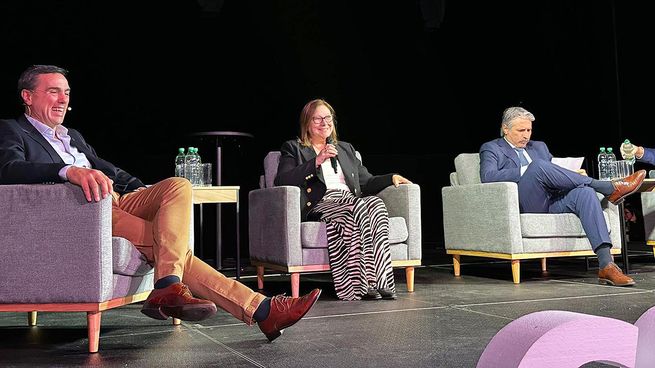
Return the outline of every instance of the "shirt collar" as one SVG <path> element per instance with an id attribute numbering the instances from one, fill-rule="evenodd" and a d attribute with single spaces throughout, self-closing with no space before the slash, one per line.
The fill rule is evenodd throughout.
<path id="1" fill-rule="evenodd" d="M 503 139 L 509 144 L 512 149 L 516 150 L 517 148 L 516 146 L 512 144 L 509 140 L 506 139 L 506 136 L 503 136 Z"/>
<path id="2" fill-rule="evenodd" d="M 57 125 L 54 129 L 43 123 L 25 114 L 25 116 L 32 125 L 38 130 L 41 135 L 49 137 L 53 137 L 56 133 L 58 137 L 62 138 L 68 136 L 68 129 L 62 125 Z"/>

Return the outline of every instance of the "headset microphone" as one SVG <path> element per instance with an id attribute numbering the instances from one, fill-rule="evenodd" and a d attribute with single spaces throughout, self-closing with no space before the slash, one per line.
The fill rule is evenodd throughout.
<path id="1" fill-rule="evenodd" d="M 68 107 L 67 110 L 70 111 L 72 110 L 72 107 Z"/>

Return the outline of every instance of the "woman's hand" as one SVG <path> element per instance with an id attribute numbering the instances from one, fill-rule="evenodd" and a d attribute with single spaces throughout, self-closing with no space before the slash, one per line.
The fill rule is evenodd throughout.
<path id="1" fill-rule="evenodd" d="M 397 187 L 401 184 L 411 184 L 413 183 L 409 180 L 400 175 L 396 174 L 395 173 L 392 177 L 392 181 L 395 187 Z"/>
<path id="2" fill-rule="evenodd" d="M 337 156 L 338 152 L 335 146 L 331 144 L 326 144 L 323 149 L 319 152 L 316 158 L 316 166 L 319 167 L 324 162 L 330 158 Z"/>

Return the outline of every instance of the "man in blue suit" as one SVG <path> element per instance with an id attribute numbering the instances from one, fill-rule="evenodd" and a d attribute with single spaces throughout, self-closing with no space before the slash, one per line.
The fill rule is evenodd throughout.
<path id="1" fill-rule="evenodd" d="M 634 280 L 623 274 L 620 268 L 614 263 L 610 250 L 612 246 L 608 230 L 596 192 L 608 196 L 608 200 L 614 204 L 620 203 L 625 197 L 638 189 L 645 177 L 645 170 L 641 170 L 624 179 L 615 181 L 600 181 L 558 166 L 551 162 L 552 156 L 544 142 L 530 140 L 532 132 L 532 123 L 535 119 L 533 114 L 521 107 L 511 107 L 504 110 L 501 126 L 501 138 L 484 143 L 480 149 L 480 174 L 482 183 L 507 181 L 516 182 L 518 186 L 520 211 L 524 213 L 574 213 L 579 217 L 586 234 L 599 261 L 599 282 L 619 286 L 634 286 Z"/>

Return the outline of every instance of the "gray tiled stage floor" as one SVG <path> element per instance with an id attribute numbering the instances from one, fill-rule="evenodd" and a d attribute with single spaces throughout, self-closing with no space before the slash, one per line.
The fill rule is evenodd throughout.
<path id="1" fill-rule="evenodd" d="M 0 313 L 0 367 L 30 366 L 177 367 L 474 367 L 489 340 L 504 326 L 516 318 L 532 312 L 546 310 L 565 310 L 615 318 L 632 323 L 655 303 L 655 259 L 649 253 L 631 258 L 637 286 L 632 288 L 605 287 L 597 284 L 594 270 L 586 271 L 583 259 L 549 260 L 549 273 L 542 276 L 538 260 L 522 264 L 523 281 L 519 286 L 512 283 L 509 263 L 464 257 L 461 278 L 453 278 L 448 258 L 441 254 L 429 265 L 416 270 L 416 293 L 407 294 L 402 269 L 396 272 L 400 299 L 393 301 L 342 302 L 336 299 L 332 289 L 329 274 L 306 275 L 301 278 L 302 293 L 319 286 L 324 290 L 322 297 L 306 317 L 272 344 L 268 343 L 257 327 L 248 327 L 223 312 L 199 324 L 187 323 L 177 327 L 145 317 L 139 311 L 140 305 L 132 305 L 103 313 L 99 354 L 87 354 L 85 316 L 81 313 L 39 313 L 39 327 L 27 328 L 25 313 Z M 266 279 L 267 294 L 287 291 L 288 276 L 271 276 Z M 252 277 L 243 281 L 253 288 L 256 284 Z M 584 367 L 606 366 L 594 363 Z"/>

